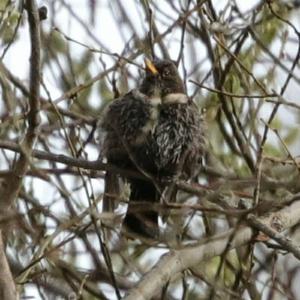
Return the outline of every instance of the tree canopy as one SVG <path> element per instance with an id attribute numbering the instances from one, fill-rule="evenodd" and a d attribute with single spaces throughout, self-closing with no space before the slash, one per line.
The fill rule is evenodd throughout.
<path id="1" fill-rule="evenodd" d="M 247 1 L 177 0 L 173 1 L 125 0 L 104 1 L 56 0 L 0 0 L 0 167 L 0 299 L 30 298 L 38 299 L 180 299 L 297 299 L 299 275 L 300 167 L 299 135 L 300 111 L 299 96 L 300 18 L 299 1 Z M 98 127 L 107 105 L 141 83 L 144 72 L 144 58 L 154 56 L 176 60 L 188 94 L 204 116 L 207 143 L 203 166 L 194 180 L 186 181 L 174 177 L 171 182 L 179 191 L 176 202 L 161 201 L 154 206 L 157 211 L 167 214 L 167 221 L 160 219 L 161 235 L 160 239 L 138 238 L 121 226 L 128 202 L 128 185 L 124 186 L 117 200 L 120 204 L 115 212 L 102 212 L 105 172 L 109 171 L 127 177 L 129 171 L 106 162 L 102 152 L 103 131 Z M 136 210 L 148 210 L 147 205 L 137 205 Z"/>

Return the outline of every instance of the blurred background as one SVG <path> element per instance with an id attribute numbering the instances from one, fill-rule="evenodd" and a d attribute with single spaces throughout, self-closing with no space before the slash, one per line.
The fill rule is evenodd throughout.
<path id="1" fill-rule="evenodd" d="M 1 222 L 6 238 L 6 250 L 10 265 L 23 299 L 99 299 L 117 299 L 133 287 L 164 253 L 176 246 L 167 239 L 163 241 L 141 241 L 128 237 L 121 227 L 121 221 L 127 205 L 123 203 L 115 214 L 101 214 L 105 167 L 77 162 L 101 161 L 101 142 L 103 137 L 99 125 L 104 109 L 114 99 L 138 86 L 143 77 L 144 57 L 150 57 L 152 44 L 156 56 L 180 61 L 179 69 L 189 95 L 204 114 L 207 128 L 207 148 L 206 163 L 196 182 L 203 191 L 202 196 L 184 192 L 180 195 L 177 208 L 170 211 L 171 224 L 179 224 L 182 235 L 181 245 L 193 244 L 235 226 L 240 220 L 230 210 L 255 207 L 258 203 L 265 203 L 261 211 L 254 211 L 259 215 L 285 205 L 285 200 L 293 198 L 300 190 L 299 171 L 300 75 L 299 68 L 300 46 L 300 1 L 178 0 L 171 1 L 123 0 L 47 0 L 38 2 L 39 7 L 46 6 L 47 15 L 41 23 L 42 42 L 41 125 L 34 156 L 10 219 Z M 299 261 L 274 242 L 266 241 L 235 250 L 201 263 L 174 278 L 154 299 L 299 299 Z M 0 0 L 0 83 L 1 87 L 0 124 L 0 177 L 7 178 L 18 155 L 17 146 L 22 140 L 27 126 L 30 42 L 28 24 L 23 1 Z M 299 230 L 296 225 L 288 233 L 292 241 L 299 244 Z M 105 235 L 106 223 L 116 228 L 113 235 Z"/>

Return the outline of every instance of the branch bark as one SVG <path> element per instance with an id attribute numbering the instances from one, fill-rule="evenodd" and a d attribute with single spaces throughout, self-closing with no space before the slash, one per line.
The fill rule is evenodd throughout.
<path id="1" fill-rule="evenodd" d="M 14 282 L 7 259 L 5 252 L 5 247 L 3 241 L 2 234 L 0 234 L 0 286 L 0 297 L 1 299 L 14 300 L 17 298 L 16 290 Z"/>
<path id="2" fill-rule="evenodd" d="M 41 48 L 39 22 L 39 17 L 36 4 L 34 0 L 28 0 L 26 3 L 26 7 L 28 14 L 31 42 L 30 72 L 30 90 L 29 101 L 30 109 L 28 115 L 28 128 L 21 146 L 21 151 L 20 156 L 15 165 L 14 169 L 14 173 L 11 178 L 7 179 L 7 183 L 4 188 L 2 200 L 0 203 L 0 208 L 2 211 L 8 209 L 12 203 L 16 198 L 21 187 L 23 178 L 27 171 L 33 147 L 38 133 L 38 129 L 40 121 L 39 116 L 40 103 L 39 99 L 40 81 L 40 50 Z"/>
<path id="3" fill-rule="evenodd" d="M 178 250 L 172 250 L 163 256 L 150 272 L 145 276 L 143 278 L 135 288 L 130 291 L 128 295 L 123 299 L 127 300 L 143 300 L 150 299 L 156 295 L 172 278 L 174 275 L 200 263 L 200 262 L 222 254 L 226 250 L 236 248 L 250 242 L 254 236 L 254 232 L 252 228 L 248 226 L 232 229 L 222 234 L 216 236 L 196 246 L 188 246 Z M 262 223 L 272 228 L 276 228 L 282 231 L 300 222 L 300 201 L 296 201 L 290 205 L 276 212 L 271 214 L 267 217 L 259 218 Z"/>
<path id="4" fill-rule="evenodd" d="M 35 0 L 26 0 L 25 5 L 28 16 L 30 35 L 31 48 L 30 67 L 30 89 L 29 100 L 28 127 L 23 141 L 21 145 L 21 153 L 13 169 L 12 175 L 4 180 L 0 191 L 2 196 L 0 203 L 0 210 L 1 214 L 5 214 L 10 208 L 17 197 L 22 185 L 23 178 L 26 174 L 29 165 L 34 144 L 37 137 L 40 121 L 39 117 L 40 103 L 39 97 L 40 89 L 40 53 L 41 49 L 40 34 L 38 9 Z M 0 232 L 0 279 L 0 293 L 1 299 L 14 300 L 18 297 L 16 287 L 10 271 L 5 253 L 5 247 L 3 241 L 2 232 Z"/>

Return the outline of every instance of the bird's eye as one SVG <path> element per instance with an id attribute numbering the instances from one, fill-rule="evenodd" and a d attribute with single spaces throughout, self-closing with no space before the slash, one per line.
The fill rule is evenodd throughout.
<path id="1" fill-rule="evenodd" d="M 170 70 L 168 69 L 164 69 L 162 73 L 163 78 L 164 77 L 169 76 L 170 72 Z"/>

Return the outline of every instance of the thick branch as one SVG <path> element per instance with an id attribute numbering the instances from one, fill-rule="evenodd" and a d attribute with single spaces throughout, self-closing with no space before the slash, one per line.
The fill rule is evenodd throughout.
<path id="1" fill-rule="evenodd" d="M 12 176 L 8 178 L 6 184 L 2 185 L 4 186 L 2 201 L 0 203 L 0 208 L 2 212 L 8 209 L 16 198 L 21 187 L 23 178 L 27 171 L 32 151 L 32 148 L 36 139 L 39 123 L 39 112 L 40 104 L 39 97 L 40 75 L 40 54 L 41 44 L 40 40 L 39 17 L 36 4 L 34 0 L 28 0 L 26 3 L 26 7 L 28 14 L 29 26 L 30 30 L 31 46 L 30 69 L 30 89 L 29 102 L 30 108 L 28 116 L 28 128 L 22 144 L 21 145 L 21 153 L 19 158 L 15 165 Z"/>
<path id="2" fill-rule="evenodd" d="M 26 3 L 30 31 L 31 45 L 30 70 L 30 90 L 29 101 L 28 128 L 21 146 L 21 154 L 14 167 L 12 176 L 8 177 L 4 182 L 0 191 L 2 196 L 0 203 L 0 208 L 1 214 L 4 214 L 10 207 L 15 199 L 16 199 L 21 188 L 23 178 L 27 171 L 30 161 L 33 146 L 37 136 L 37 132 L 39 124 L 39 110 L 40 106 L 39 99 L 40 71 L 40 39 L 39 18 L 37 6 L 34 0 L 28 0 Z M 5 247 L 2 238 L 2 234 L 0 231 L 0 276 L 3 280 L 0 281 L 0 299 L 13 300 L 17 299 L 16 287 L 7 263 L 7 259 L 5 253 Z"/>
<path id="3" fill-rule="evenodd" d="M 1 233 L 0 235 L 0 268 L 1 266 L 0 275 L 0 299 L 15 300 L 16 298 L 16 291 L 13 278 L 8 264 L 5 252 L 5 247 L 3 241 Z"/>
<path id="4" fill-rule="evenodd" d="M 175 275 L 189 268 L 198 264 L 204 260 L 220 255 L 226 250 L 239 247 L 250 242 L 253 237 L 254 233 L 251 227 L 242 227 L 239 229 L 232 229 L 223 234 L 214 237 L 196 246 L 190 247 L 185 247 L 180 250 L 171 250 L 168 254 L 164 255 L 156 265 L 140 282 L 136 288 L 132 289 L 125 299 L 128 300 L 141 300 L 150 299 L 158 293 L 171 279 Z M 297 201 L 277 212 L 272 214 L 266 218 L 261 219 L 262 223 L 274 228 L 274 223 L 276 220 L 276 224 L 280 224 L 281 230 L 286 229 L 297 224 L 300 220 L 300 201 Z"/>

